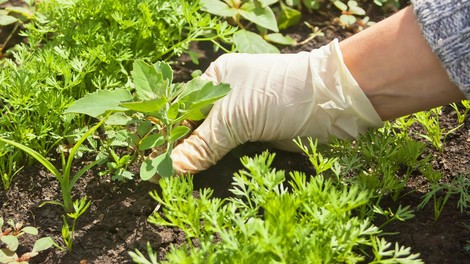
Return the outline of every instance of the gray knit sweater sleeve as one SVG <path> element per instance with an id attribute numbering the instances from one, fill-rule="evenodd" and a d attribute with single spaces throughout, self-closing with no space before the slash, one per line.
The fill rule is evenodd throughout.
<path id="1" fill-rule="evenodd" d="M 450 78 L 462 91 L 466 97 L 470 99 L 470 0 L 411 0 L 417 18 L 424 36 L 434 52 L 440 59 Z"/>

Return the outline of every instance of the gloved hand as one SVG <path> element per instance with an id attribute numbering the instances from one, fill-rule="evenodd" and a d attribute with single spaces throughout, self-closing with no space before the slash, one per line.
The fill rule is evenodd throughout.
<path id="1" fill-rule="evenodd" d="M 227 54 L 223 55 L 210 65 L 202 76 L 216 83 L 229 83 L 232 89 L 227 96 L 216 102 L 204 122 L 186 139 L 172 151 L 173 164 L 177 174 L 189 172 L 194 173 L 207 169 L 218 161 L 228 152 L 240 144 L 257 141 L 274 142 L 277 147 L 287 150 L 299 149 L 291 140 L 297 136 L 318 138 L 320 143 L 326 142 L 333 136 L 339 138 L 354 138 L 368 129 L 380 127 L 383 123 L 371 104 L 347 68 L 343 61 L 338 41 L 334 40 L 329 44 L 313 51 L 294 54 Z"/>

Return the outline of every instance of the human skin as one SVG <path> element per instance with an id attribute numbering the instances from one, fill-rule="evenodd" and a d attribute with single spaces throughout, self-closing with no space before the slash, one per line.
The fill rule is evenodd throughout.
<path id="1" fill-rule="evenodd" d="M 340 47 L 346 65 L 372 104 L 379 115 L 384 121 L 466 99 L 464 95 L 449 78 L 438 58 L 432 51 L 422 35 L 417 21 L 411 7 L 409 6 L 371 27 L 340 42 Z"/>

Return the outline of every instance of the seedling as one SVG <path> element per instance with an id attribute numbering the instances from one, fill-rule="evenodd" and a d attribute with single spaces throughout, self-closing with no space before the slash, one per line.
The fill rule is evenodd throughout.
<path id="1" fill-rule="evenodd" d="M 205 118 L 210 108 L 211 104 L 228 93 L 230 89 L 227 84 L 215 85 L 211 82 L 198 77 L 186 83 L 173 83 L 173 73 L 170 65 L 164 62 L 158 62 L 152 65 L 139 60 L 134 63 L 131 74 L 135 91 L 133 96 L 127 89 L 117 89 L 113 91 L 98 91 L 88 95 L 76 101 L 67 109 L 65 113 L 81 113 L 96 117 L 103 115 L 109 111 L 114 112 L 122 118 L 127 125 L 132 124 L 135 129 L 134 136 L 137 150 L 141 152 L 156 148 L 160 148 L 162 152 L 153 159 L 147 158 L 143 161 L 140 171 L 140 175 L 143 180 L 148 180 L 157 174 L 165 178 L 174 174 L 171 157 L 171 153 L 176 143 L 190 132 L 190 128 L 182 124 L 186 120 L 192 120 L 196 121 Z M 97 100 L 100 104 L 96 105 Z"/>
<path id="2" fill-rule="evenodd" d="M 24 151 L 39 162 L 56 177 L 60 185 L 62 198 L 62 202 L 54 202 L 52 201 L 46 202 L 60 205 L 63 207 L 66 213 L 70 213 L 74 212 L 72 193 L 72 188 L 82 175 L 93 167 L 103 162 L 105 160 L 96 160 L 87 165 L 74 174 L 72 174 L 72 166 L 75 154 L 76 154 L 81 144 L 85 141 L 87 137 L 91 135 L 103 124 L 107 117 L 107 116 L 86 132 L 78 141 L 71 150 L 67 158 L 65 157 L 65 153 L 61 153 L 61 164 L 62 170 L 60 170 L 53 165 L 48 159 L 36 151 L 26 146 L 16 142 L 0 137 L 0 141 L 14 146 Z"/>
<path id="3" fill-rule="evenodd" d="M 444 143 L 445 140 L 448 135 L 453 133 L 463 125 L 463 124 L 458 125 L 458 126 L 446 131 L 440 124 L 439 120 L 439 116 L 443 107 L 438 107 L 432 109 L 428 111 L 424 111 L 414 114 L 414 116 L 418 122 L 422 125 L 425 130 L 426 134 L 420 134 L 420 136 L 427 140 L 439 151 L 443 151 Z"/>
<path id="4" fill-rule="evenodd" d="M 26 234 L 33 236 L 38 236 L 38 229 L 34 227 L 30 226 L 25 226 L 21 223 L 16 223 L 11 219 L 6 222 L 10 226 L 4 228 L 4 219 L 0 217 L 0 263 L 7 263 L 11 264 L 16 263 L 28 263 L 28 261 L 39 253 L 39 252 L 47 249 L 56 244 L 50 237 L 43 237 L 36 240 L 31 251 L 23 254 L 20 257 L 16 252 L 20 245 L 20 237 Z"/>
<path id="5" fill-rule="evenodd" d="M 295 45 L 296 41 L 292 38 L 279 33 L 279 28 L 284 29 L 292 25 L 296 24 L 300 21 L 301 13 L 296 10 L 291 8 L 278 0 L 233 0 L 229 1 L 213 0 L 200 0 L 203 4 L 203 9 L 209 13 L 226 18 L 234 24 L 238 25 L 242 29 L 234 34 L 233 41 L 238 51 L 246 53 L 279 53 L 279 50 L 274 46 L 266 42 L 267 41 L 278 44 L 285 45 Z M 278 21 L 270 5 L 280 2 L 280 12 L 279 21 Z M 259 35 L 246 30 L 252 23 L 256 24 Z M 275 33 L 268 33 L 269 30 Z"/>
<path id="6" fill-rule="evenodd" d="M 339 19 L 342 25 L 346 26 L 350 26 L 356 23 L 357 19 L 356 15 L 357 16 L 361 16 L 365 15 L 365 10 L 358 6 L 358 3 L 355 1 L 348 1 L 346 6 L 342 1 L 337 0 L 332 3 L 342 12 L 342 13 Z"/>

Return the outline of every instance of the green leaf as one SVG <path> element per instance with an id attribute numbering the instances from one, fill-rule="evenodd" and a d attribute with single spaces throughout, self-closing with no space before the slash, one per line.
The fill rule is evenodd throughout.
<path id="1" fill-rule="evenodd" d="M 157 98 L 145 101 L 120 103 L 122 104 L 119 105 L 125 108 L 139 112 L 146 113 L 152 113 L 160 111 L 163 108 L 167 101 L 165 97 L 159 97 L 161 98 Z"/>
<path id="2" fill-rule="evenodd" d="M 283 45 L 294 45 L 298 42 L 296 40 L 289 36 L 285 36 L 280 33 L 270 33 L 272 34 L 267 34 L 265 37 L 266 40 L 271 42 Z"/>
<path id="3" fill-rule="evenodd" d="M 30 155 L 43 165 L 45 167 L 55 176 L 61 181 L 62 177 L 60 173 L 51 162 L 50 162 L 43 156 L 34 150 L 26 146 L 16 142 L 0 137 L 0 141 L 2 141 L 6 143 L 14 146 L 24 151 L 28 154 Z"/>
<path id="4" fill-rule="evenodd" d="M 347 5 L 342 2 L 338 0 L 336 1 L 333 2 L 333 3 L 336 7 L 342 11 L 347 11 L 348 8 Z"/>
<path id="5" fill-rule="evenodd" d="M 185 126 L 179 126 L 175 128 L 171 131 L 171 132 L 169 140 L 171 142 L 175 142 L 179 139 L 183 137 L 190 132 L 190 128 L 189 128 Z"/>
<path id="6" fill-rule="evenodd" d="M 157 174 L 162 177 L 168 177 L 173 175 L 173 167 L 171 158 L 169 153 L 165 152 L 153 159 L 146 159 L 142 164 L 140 170 L 140 176 L 142 180 L 148 180 Z"/>
<path id="7" fill-rule="evenodd" d="M 240 8 L 239 12 L 242 17 L 264 28 L 277 32 L 279 31 L 277 24 L 276 18 L 271 8 L 267 6 L 263 7 L 259 4 L 252 2 L 245 2 Z"/>
<path id="8" fill-rule="evenodd" d="M 251 54 L 260 53 L 280 53 L 280 51 L 274 46 L 268 43 L 260 36 L 252 32 L 244 30 L 240 30 L 234 34 L 233 39 L 235 45 L 238 51 L 242 53 L 253 53 Z"/>
<path id="9" fill-rule="evenodd" d="M 121 112 L 116 112 L 112 114 L 111 114 L 107 120 L 106 120 L 105 124 L 109 125 L 118 126 L 124 126 L 128 124 L 128 123 L 133 119 L 125 114 L 126 113 Z"/>
<path id="10" fill-rule="evenodd" d="M 203 5 L 202 10 L 212 14 L 224 17 L 230 17 L 234 16 L 238 13 L 237 9 L 231 7 L 223 2 L 219 0 L 200 0 Z"/>
<path id="11" fill-rule="evenodd" d="M 348 1 L 348 4 L 349 10 L 352 14 L 359 15 L 365 15 L 366 11 L 357 5 L 359 4 L 355 1 Z"/>
<path id="12" fill-rule="evenodd" d="M 165 143 L 165 138 L 163 135 L 157 134 L 153 134 L 149 136 L 144 138 L 140 143 L 139 146 L 139 150 L 145 150 L 160 146 Z"/>
<path id="13" fill-rule="evenodd" d="M 33 235 L 37 235 L 38 233 L 38 229 L 34 227 L 28 226 L 21 229 L 21 231 L 25 233 Z"/>
<path id="14" fill-rule="evenodd" d="M 5 236 L 2 236 L 0 239 L 1 241 L 7 245 L 8 249 L 12 251 L 16 251 L 19 245 L 19 242 L 17 237 L 13 235 L 9 235 Z"/>
<path id="15" fill-rule="evenodd" d="M 104 114 L 107 111 L 123 111 L 128 110 L 120 106 L 119 106 L 122 102 L 132 100 L 132 96 L 128 90 L 124 89 L 117 89 L 112 91 L 106 90 L 99 90 L 95 92 L 88 94 L 72 103 L 73 104 L 64 111 L 65 114 L 70 113 L 79 113 L 88 115 L 96 118 L 97 117 Z"/>
<path id="16" fill-rule="evenodd" d="M 279 0 L 256 0 L 260 2 L 262 7 L 265 7 L 273 4 L 279 2 Z"/>
<path id="17" fill-rule="evenodd" d="M 159 61 L 155 63 L 154 66 L 157 71 L 157 72 L 161 72 L 162 76 L 163 79 L 168 81 L 168 82 L 170 85 L 173 81 L 173 72 L 171 67 L 168 63 L 161 61 Z"/>
<path id="18" fill-rule="evenodd" d="M 34 243 L 34 245 L 32 251 L 33 252 L 39 252 L 45 250 L 49 248 L 55 244 L 52 238 L 48 237 L 44 237 L 39 239 Z"/>
<path id="19" fill-rule="evenodd" d="M 1 250 L 0 248 L 0 263 L 11 263 L 15 261 L 18 257 L 16 253 L 6 248 L 2 248 Z"/>
<path id="20" fill-rule="evenodd" d="M 159 67 L 157 66 L 150 65 L 141 60 L 136 60 L 133 65 L 133 69 L 131 73 L 135 86 L 137 94 L 140 100 L 150 100 L 158 98 L 163 97 L 169 85 L 169 79 L 163 79 L 163 72 L 159 71 Z"/>
<path id="21" fill-rule="evenodd" d="M 193 89 L 193 92 L 180 99 L 180 102 L 185 104 L 187 107 L 185 109 L 175 122 L 181 121 L 185 119 L 197 121 L 203 119 L 206 115 L 206 113 L 202 113 L 201 110 L 209 106 L 214 102 L 219 99 L 225 96 L 230 90 L 230 86 L 227 84 L 220 84 L 215 86 L 212 82 L 208 82 L 202 87 L 197 90 Z"/>
<path id="22" fill-rule="evenodd" d="M 34 18 L 33 17 L 33 13 L 32 9 L 27 8 L 19 6 L 11 6 L 4 9 L 11 13 L 14 13 L 19 14 L 23 16 L 28 19 Z"/>
<path id="23" fill-rule="evenodd" d="M 301 19 L 301 12 L 295 9 L 291 8 L 287 6 L 281 2 L 281 12 L 278 19 L 278 25 L 279 29 L 285 29 L 291 26 L 295 25 L 299 23 Z"/>
<path id="24" fill-rule="evenodd" d="M 0 26 L 4 26 L 12 24 L 17 22 L 18 20 L 18 19 L 12 16 L 8 15 L 0 15 Z"/>

